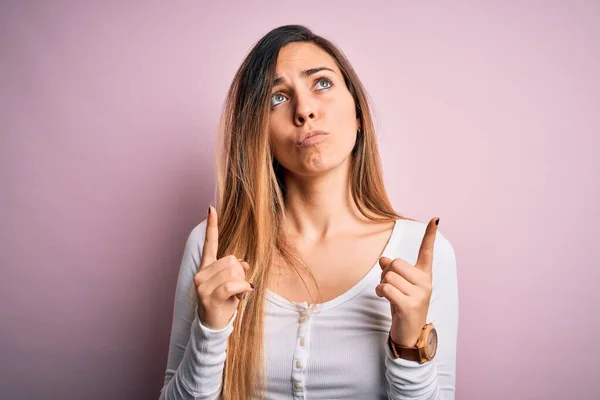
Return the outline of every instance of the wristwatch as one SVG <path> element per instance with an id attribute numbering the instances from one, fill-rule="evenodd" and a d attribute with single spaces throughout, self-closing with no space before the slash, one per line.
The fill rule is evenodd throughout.
<path id="1" fill-rule="evenodd" d="M 387 342 L 390 349 L 395 358 L 400 358 L 412 361 L 416 361 L 422 364 L 433 359 L 436 353 L 438 341 L 437 331 L 431 322 L 423 327 L 419 337 L 417 343 L 414 347 L 403 347 L 393 342 L 389 334 Z"/>

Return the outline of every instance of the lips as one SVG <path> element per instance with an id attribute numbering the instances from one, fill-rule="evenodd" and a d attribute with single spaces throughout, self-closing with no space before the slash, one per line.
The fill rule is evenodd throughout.
<path id="1" fill-rule="evenodd" d="M 306 133 L 301 136 L 300 137 L 297 142 L 298 145 L 302 145 L 305 141 L 306 140 L 315 136 L 320 135 L 328 135 L 328 133 L 323 131 L 319 131 L 315 130 L 316 131 L 311 131 Z"/>

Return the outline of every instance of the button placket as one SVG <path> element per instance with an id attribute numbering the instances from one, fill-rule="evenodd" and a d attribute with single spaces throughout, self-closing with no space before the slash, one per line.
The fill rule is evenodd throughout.
<path id="1" fill-rule="evenodd" d="M 305 395 L 306 365 L 309 354 L 309 348 L 308 346 L 312 324 L 312 320 L 307 307 L 303 306 L 299 312 L 298 323 L 299 323 L 295 350 L 294 353 L 292 373 L 292 385 L 294 398 L 303 399 Z"/>

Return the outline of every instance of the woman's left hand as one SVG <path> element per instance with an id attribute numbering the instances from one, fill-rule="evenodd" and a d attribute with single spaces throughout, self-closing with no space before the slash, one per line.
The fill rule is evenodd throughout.
<path id="1" fill-rule="evenodd" d="M 376 294 L 380 297 L 385 297 L 391 304 L 392 321 L 390 333 L 393 342 L 404 347 L 414 347 L 425 324 L 432 291 L 432 273 L 433 251 L 439 218 L 433 218 L 427 226 L 419 252 L 417 262 L 414 266 L 407 262 L 398 258 L 394 260 L 384 257 L 380 258 L 380 265 L 383 270 L 381 276 L 381 282 L 376 288 Z"/>

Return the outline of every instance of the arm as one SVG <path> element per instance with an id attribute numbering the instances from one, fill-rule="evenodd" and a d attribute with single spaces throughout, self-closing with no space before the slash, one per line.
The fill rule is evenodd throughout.
<path id="1" fill-rule="evenodd" d="M 402 359 L 394 359 L 390 349 L 385 345 L 386 357 L 385 361 L 388 386 L 388 395 L 390 399 L 401 400 L 454 400 L 455 394 L 457 333 L 458 329 L 458 293 L 456 259 L 452 244 L 439 232 L 434 246 L 433 271 L 433 289 L 427 316 L 427 321 L 433 323 L 438 333 L 438 348 L 436 356 L 432 361 L 422 364 Z"/>
<path id="2" fill-rule="evenodd" d="M 237 312 L 233 316 L 229 323 L 224 329 L 218 330 L 209 329 L 200 323 L 196 310 L 196 298 L 193 286 L 193 278 L 200 262 L 206 222 L 205 221 L 193 230 L 187 241 L 178 277 L 175 297 L 172 327 L 164 385 L 161 391 L 160 400 L 209 399 L 218 399 L 220 392 L 226 353 L 227 340 L 233 329 L 233 325 Z"/>

